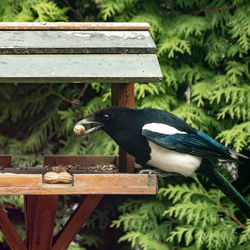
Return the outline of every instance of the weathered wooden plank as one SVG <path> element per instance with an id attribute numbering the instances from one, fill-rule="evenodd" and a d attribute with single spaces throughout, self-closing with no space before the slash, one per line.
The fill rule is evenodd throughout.
<path id="1" fill-rule="evenodd" d="M 111 84 L 111 99 L 112 105 L 126 107 L 130 108 L 134 108 L 135 101 L 134 92 L 134 83 L 120 84 L 122 83 Z M 119 172 L 128 173 L 132 173 L 134 169 L 135 159 L 131 155 L 127 154 L 124 150 L 120 148 L 119 151 Z"/>
<path id="2" fill-rule="evenodd" d="M 92 54 L 105 53 L 107 54 L 120 53 L 126 54 L 156 53 L 156 47 L 148 31 L 34 31 L 30 32 L 24 31 L 0 31 L 0 54 L 75 54 Z"/>
<path id="3" fill-rule="evenodd" d="M 52 249 L 52 245 L 54 226 L 55 222 L 56 212 L 58 197 L 57 195 L 27 195 L 25 205 L 26 206 L 25 211 L 25 220 L 27 236 L 28 249 L 31 250 L 44 250 L 44 249 L 48 250 Z"/>
<path id="4" fill-rule="evenodd" d="M 27 174 L 16 174 L 14 179 L 14 173 L 11 178 L 12 184 L 9 186 L 0 186 L 0 195 L 3 194 L 7 195 L 16 194 L 26 195 L 27 194 L 72 194 L 156 194 L 156 175 L 134 174 L 74 174 L 73 177 L 74 179 L 73 184 L 48 184 L 42 183 L 42 175 L 40 174 L 35 175 Z M 0 184 L 4 180 L 6 184 L 5 176 L 4 179 L 0 174 Z M 27 177 L 35 180 L 33 182 L 26 182 Z M 21 180 L 23 180 L 23 184 L 19 185 Z"/>
<path id="5" fill-rule="evenodd" d="M 94 189 L 97 182 L 99 187 L 107 187 L 111 186 L 115 188 L 116 187 L 126 187 L 130 186 L 135 188 L 138 187 L 148 187 L 148 176 L 146 175 L 141 175 L 138 179 L 136 174 L 126 174 L 108 175 L 110 174 L 100 175 L 91 174 L 89 175 L 75 175 L 74 178 L 74 186 L 77 187 L 93 186 Z"/>
<path id="6" fill-rule="evenodd" d="M 103 195 L 88 195 L 80 204 L 74 212 L 72 216 L 71 216 L 59 235 L 52 249 L 55 250 L 66 250 L 71 241 L 75 238 L 76 235 L 80 230 L 82 226 L 87 220 L 94 210 L 103 197 Z"/>
<path id="7" fill-rule="evenodd" d="M 89 55 L 56 55 L 52 56 L 48 55 L 0 55 L 0 83 L 10 83 L 14 82 L 25 83 L 34 82 L 38 83 L 57 82 L 73 82 L 73 83 L 90 81 L 111 82 L 121 83 L 124 82 L 157 82 L 161 81 L 162 77 L 158 61 L 156 55 L 152 54 L 129 54 L 123 55 L 117 54 Z"/>
<path id="8" fill-rule="evenodd" d="M 117 22 L 0 22 L 0 30 L 149 30 L 149 24 L 147 23 L 137 23 Z"/>
<path id="9" fill-rule="evenodd" d="M 41 184 L 42 179 L 42 175 L 36 174 L 22 174 L 4 173 L 5 174 L 0 173 L 0 188 L 9 187 L 25 187 L 40 186 Z"/>
<path id="10" fill-rule="evenodd" d="M 27 250 L 27 249 L 24 243 L 14 227 L 6 214 L 3 210 L 1 206 L 0 207 L 0 230 L 3 234 L 11 249 L 16 250 Z"/>

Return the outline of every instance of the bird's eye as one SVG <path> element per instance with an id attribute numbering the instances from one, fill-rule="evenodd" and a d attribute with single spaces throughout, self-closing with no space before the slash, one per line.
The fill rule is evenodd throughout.
<path id="1" fill-rule="evenodd" d="M 110 119 L 110 115 L 106 114 L 104 114 L 103 117 L 104 120 L 109 120 Z"/>

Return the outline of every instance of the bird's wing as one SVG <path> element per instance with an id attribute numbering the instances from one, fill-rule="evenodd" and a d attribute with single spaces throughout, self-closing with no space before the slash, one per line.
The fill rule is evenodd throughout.
<path id="1" fill-rule="evenodd" d="M 179 131 L 173 127 L 163 124 L 159 124 L 153 123 L 155 124 L 147 124 L 143 127 L 142 131 L 142 135 L 148 140 L 158 145 L 181 153 L 190 154 L 198 156 L 205 158 L 213 158 L 230 159 L 231 157 L 227 148 L 202 132 L 198 131 L 194 134 L 194 133 L 190 134 L 182 131 Z"/>

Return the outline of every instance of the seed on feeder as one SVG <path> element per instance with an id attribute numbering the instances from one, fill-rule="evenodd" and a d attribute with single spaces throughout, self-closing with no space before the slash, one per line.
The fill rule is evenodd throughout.
<path id="1" fill-rule="evenodd" d="M 85 127 L 83 125 L 77 124 L 79 125 L 75 125 L 73 131 L 75 134 L 79 136 L 84 134 L 85 130 Z"/>
<path id="2" fill-rule="evenodd" d="M 65 171 L 63 172 L 58 173 L 54 172 L 46 172 L 43 177 L 43 181 L 46 183 L 52 184 L 59 183 L 71 183 L 72 181 L 72 175 L 69 173 Z"/>

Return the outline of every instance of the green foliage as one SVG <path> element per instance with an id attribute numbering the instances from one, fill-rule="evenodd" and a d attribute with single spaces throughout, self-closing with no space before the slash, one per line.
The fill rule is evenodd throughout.
<path id="1" fill-rule="evenodd" d="M 245 122 L 238 125 L 233 126 L 231 129 L 225 130 L 218 134 L 217 138 L 221 139 L 223 143 L 227 146 L 230 145 L 234 145 L 234 146 L 237 151 L 241 151 L 244 149 L 250 150 L 250 122 L 248 121 L 249 122 Z"/>
<path id="2" fill-rule="evenodd" d="M 239 249 L 245 249 L 249 243 L 249 221 L 245 226 L 245 228 L 240 235 L 237 231 L 238 224 L 236 222 L 234 215 L 237 214 L 237 209 L 228 199 L 224 194 L 216 189 L 211 188 L 208 190 L 204 189 L 197 177 L 194 177 L 194 182 L 187 184 L 170 184 L 166 187 L 159 188 L 157 200 L 150 198 L 135 200 L 128 200 L 118 208 L 122 213 L 118 220 L 113 221 L 112 225 L 118 228 L 122 227 L 126 234 L 120 238 L 120 242 L 125 241 L 130 242 L 133 249 L 139 248 L 144 250 L 155 249 L 187 249 L 212 249 L 233 249 L 237 247 Z"/>
<path id="3" fill-rule="evenodd" d="M 176 242 L 180 243 L 184 240 L 186 247 L 193 243 L 199 249 L 232 249 L 233 246 L 237 244 L 239 237 L 233 233 L 237 226 L 237 225 L 228 214 L 235 214 L 235 208 L 220 191 L 213 189 L 206 191 L 200 183 L 197 178 L 195 178 L 198 184 L 192 184 L 188 187 L 186 184 L 182 185 L 172 186 L 170 185 L 166 188 L 161 189 L 159 193 L 164 197 L 168 196 L 169 199 L 173 199 L 174 206 L 166 210 L 164 214 L 171 217 L 176 218 L 180 225 L 177 226 L 170 234 L 167 239 L 167 242 Z M 227 216 L 220 213 L 224 212 Z"/>
<path id="4" fill-rule="evenodd" d="M 61 21 L 67 21 L 68 19 L 66 15 L 67 8 L 59 8 L 53 1 L 45 0 L 21 0 L 17 1 L 11 0 L 2 0 L 0 8 L 0 21 L 19 22 L 34 22 L 32 21 L 38 22 Z"/>
<path id="5" fill-rule="evenodd" d="M 143 249 L 167 249 L 166 246 L 162 242 L 168 229 L 170 231 L 172 223 L 164 220 L 163 215 L 164 210 L 169 204 L 165 201 L 156 200 L 151 198 L 144 198 L 146 199 L 134 200 L 128 200 L 118 208 L 122 213 L 118 220 L 114 220 L 111 227 L 122 227 L 126 234 L 120 238 L 119 242 L 126 241 L 131 242 L 131 246 L 134 248 L 139 246 Z"/>
<path id="6" fill-rule="evenodd" d="M 175 109 L 172 113 L 181 118 L 185 120 L 187 120 L 185 121 L 194 127 L 194 128 L 198 129 L 207 133 L 208 132 L 218 125 L 218 122 L 212 117 L 207 114 L 204 110 L 197 107 L 196 105 L 183 103 L 182 105 Z"/>
<path id="7" fill-rule="evenodd" d="M 249 114 L 250 103 L 249 88 L 249 34 L 249 12 L 250 4 L 246 1 L 164 1 L 123 1 L 105 0 L 101 6 L 101 12 L 105 20 L 126 21 L 145 21 L 151 24 L 150 32 L 158 48 L 157 54 L 160 62 L 163 75 L 163 83 L 150 88 L 143 85 L 136 85 L 136 106 L 140 108 L 151 107 L 169 111 L 185 120 L 194 127 L 205 132 L 238 151 L 250 150 L 249 123 L 250 119 Z M 196 183 L 179 185 L 174 183 L 166 188 L 161 188 L 157 199 L 127 201 L 120 207 L 122 215 L 111 225 L 123 229 L 126 233 L 120 238 L 120 242 L 130 242 L 132 249 L 248 249 L 250 240 L 247 236 L 249 224 L 243 222 L 245 229 L 241 231 L 237 229 L 239 226 L 230 215 L 238 215 L 237 209 L 219 190 L 211 188 L 206 191 L 196 178 Z M 157 210 L 152 212 L 151 207 L 165 208 L 163 214 Z"/>
<path id="8" fill-rule="evenodd" d="M 242 244 L 242 243 L 246 243 L 250 241 L 250 219 L 248 219 L 246 223 L 246 228 L 242 234 L 241 234 L 239 243 Z"/>
<path id="9" fill-rule="evenodd" d="M 245 0 L 215 1 L 179 0 L 175 1 L 163 0 L 94 0 L 61 1 L 39 0 L 2 0 L 0 7 L 0 21 L 94 21 L 149 22 L 150 32 L 157 46 L 157 53 L 163 76 L 163 83 L 151 83 L 147 85 L 135 84 L 136 108 L 157 108 L 171 112 L 185 120 L 190 124 L 216 138 L 225 145 L 233 148 L 237 151 L 250 150 L 250 98 L 249 79 L 250 3 Z M 250 222 L 243 217 L 232 203 L 219 191 L 210 187 L 206 191 L 196 178 L 194 182 L 180 185 L 183 179 L 160 180 L 161 187 L 157 197 L 138 197 L 124 201 L 119 207 L 119 219 L 115 210 L 120 201 L 118 197 L 106 200 L 107 206 L 99 207 L 77 237 L 69 249 L 100 249 L 113 234 L 110 229 L 121 235 L 117 249 L 194 249 L 249 249 Z M 111 93 L 109 84 L 93 83 L 87 84 L 1 84 L 0 93 L 0 153 L 13 154 L 15 166 L 36 166 L 41 165 L 43 154 L 81 155 L 86 154 L 118 154 L 118 146 L 103 132 L 96 133 L 90 137 L 79 138 L 72 134 L 72 127 L 76 121 L 110 105 Z M 75 202 L 73 198 L 65 196 L 59 200 L 55 234 L 60 230 L 73 210 Z M 18 196 L 1 197 L 1 204 L 10 203 L 19 211 L 23 206 L 23 199 Z M 24 236 L 23 225 L 13 219 L 20 233 Z M 233 219 L 233 214 L 243 225 Z M 112 218 L 112 229 L 108 228 Z M 105 249 L 114 249 L 110 245 Z M 4 242 L 1 233 L 0 241 Z"/>
<path id="10" fill-rule="evenodd" d="M 221 142 L 237 141 L 233 135 L 227 132 L 240 124 L 249 121 L 249 107 L 250 103 L 249 92 L 249 59 L 247 55 L 249 51 L 249 11 L 250 5 L 245 1 L 228 3 L 213 1 L 209 3 L 205 1 L 180 1 L 170 2 L 160 1 L 156 2 L 150 1 L 125 1 L 105 0 L 101 6 L 101 13 L 105 20 L 126 21 L 142 21 L 149 22 L 151 26 L 150 31 L 158 47 L 158 53 L 164 80 L 161 85 L 150 86 L 136 85 L 137 108 L 152 107 L 170 111 L 184 119 L 193 126 L 206 132 L 213 136 L 217 135 Z M 241 150 L 249 146 L 249 137 L 241 131 L 241 144 L 229 143 L 236 150 Z M 192 89 L 189 98 L 185 93 L 188 88 Z M 192 104 L 185 105 L 185 101 Z M 215 120 L 220 120 L 220 124 Z"/>

